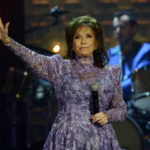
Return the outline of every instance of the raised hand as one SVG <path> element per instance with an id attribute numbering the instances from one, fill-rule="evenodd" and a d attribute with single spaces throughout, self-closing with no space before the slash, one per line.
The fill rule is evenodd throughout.
<path id="1" fill-rule="evenodd" d="M 10 22 L 9 24 L 9 22 L 4 25 L 2 22 L 1 17 L 0 20 L 0 39 L 2 42 L 2 43 L 7 45 L 8 43 L 9 45 L 10 39 L 8 35 L 8 30 Z"/>

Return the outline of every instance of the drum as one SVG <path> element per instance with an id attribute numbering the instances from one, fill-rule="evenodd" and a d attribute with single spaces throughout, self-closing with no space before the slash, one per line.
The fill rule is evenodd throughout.
<path id="1" fill-rule="evenodd" d="M 132 104 L 133 102 L 133 107 L 137 109 L 138 109 L 138 110 L 143 112 L 144 115 L 146 112 L 150 114 L 150 92 L 145 92 L 140 94 L 136 97 L 132 99 L 134 100 L 133 101 Z"/>
<path id="2" fill-rule="evenodd" d="M 134 74 L 133 72 L 131 76 L 132 80 L 132 90 L 131 88 L 132 92 L 132 96 L 134 99 L 134 97 L 139 95 L 140 94 L 144 92 L 150 92 L 150 66 L 146 66 L 148 67 L 145 67 L 135 71 Z"/>
<path id="3" fill-rule="evenodd" d="M 137 97 L 131 100 L 132 106 L 131 104 L 131 109 L 128 110 L 128 114 L 130 114 L 138 123 L 141 127 L 145 135 L 148 135 L 146 134 L 150 133 L 150 128 L 149 124 L 150 120 L 150 92 L 147 92 L 143 93 Z"/>
<path id="4" fill-rule="evenodd" d="M 127 116 L 127 117 L 123 122 L 119 123 L 113 123 L 112 125 L 116 133 L 117 138 L 121 147 L 121 149 L 126 150 L 141 150 L 145 149 L 143 148 L 144 146 L 143 133 L 140 127 L 137 123 L 131 116 Z"/>

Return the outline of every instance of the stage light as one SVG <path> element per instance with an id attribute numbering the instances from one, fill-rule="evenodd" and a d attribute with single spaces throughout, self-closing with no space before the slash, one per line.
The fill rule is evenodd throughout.
<path id="1" fill-rule="evenodd" d="M 49 51 L 54 54 L 58 54 L 62 56 L 63 58 L 67 58 L 67 53 L 68 55 L 65 41 L 52 41 L 51 43 L 50 41 Z"/>
<path id="2" fill-rule="evenodd" d="M 52 50 L 54 53 L 58 53 L 60 50 L 60 45 L 56 44 L 56 46 L 55 44 Z"/>
<path id="3" fill-rule="evenodd" d="M 61 43 L 57 41 L 53 41 L 55 42 L 52 42 L 51 48 L 51 52 L 57 54 L 59 54 L 61 50 Z"/>

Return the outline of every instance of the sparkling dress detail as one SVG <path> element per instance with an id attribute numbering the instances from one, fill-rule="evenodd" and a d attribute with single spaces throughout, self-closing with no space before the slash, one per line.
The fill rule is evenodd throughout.
<path id="1" fill-rule="evenodd" d="M 126 105 L 122 98 L 122 91 L 120 83 L 120 68 L 117 66 L 111 66 L 107 65 L 103 68 L 98 68 L 93 65 L 93 57 L 86 58 L 82 58 L 76 57 L 76 59 L 70 60 L 64 59 L 59 55 L 54 55 L 50 57 L 38 54 L 25 47 L 11 39 L 9 46 L 11 50 L 31 67 L 33 71 L 37 73 L 41 77 L 45 79 L 53 84 L 56 93 L 59 109 L 58 114 L 53 125 L 44 145 L 43 150 L 120 150 L 120 147 L 116 138 L 115 133 L 111 125 L 111 122 L 119 122 L 125 119 L 126 115 Z M 101 126 L 100 124 L 94 123 L 90 120 L 93 110 L 92 106 L 91 89 L 91 85 L 95 83 L 99 85 L 98 90 L 99 111 L 103 112 L 108 114 L 109 118 L 109 123 L 105 125 Z M 89 63 L 82 63 L 83 60 Z"/>

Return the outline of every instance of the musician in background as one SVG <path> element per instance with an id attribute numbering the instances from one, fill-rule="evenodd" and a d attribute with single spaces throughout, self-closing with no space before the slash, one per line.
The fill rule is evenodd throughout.
<path id="1" fill-rule="evenodd" d="M 110 63 L 111 65 L 118 64 L 121 66 L 122 70 L 122 85 L 124 96 L 124 98 L 127 102 L 130 98 L 131 100 L 131 90 L 132 82 L 131 75 L 136 69 L 140 69 L 146 66 L 149 66 L 150 64 L 150 44 L 148 43 L 141 43 L 134 40 L 134 38 L 137 32 L 138 24 L 136 19 L 131 12 L 122 10 L 121 11 L 117 11 L 114 15 L 113 22 L 114 33 L 117 41 L 118 41 L 119 44 L 116 46 L 112 48 L 110 48 L 111 52 L 111 56 Z"/>

